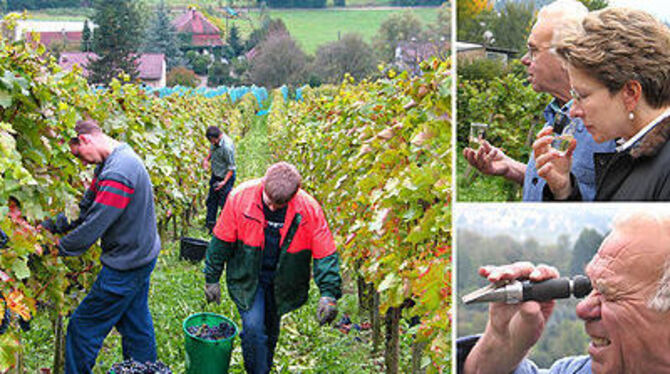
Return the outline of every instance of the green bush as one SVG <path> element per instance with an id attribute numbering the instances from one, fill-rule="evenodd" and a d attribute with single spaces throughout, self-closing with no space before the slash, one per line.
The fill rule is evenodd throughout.
<path id="1" fill-rule="evenodd" d="M 183 66 L 178 66 L 168 72 L 166 80 L 167 80 L 167 86 L 171 86 L 170 87 L 178 85 L 189 87 L 196 87 L 198 84 L 198 78 L 193 71 Z"/>

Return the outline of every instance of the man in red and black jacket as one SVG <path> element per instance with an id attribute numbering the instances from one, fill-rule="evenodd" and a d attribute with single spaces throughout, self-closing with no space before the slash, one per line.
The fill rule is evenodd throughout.
<path id="1" fill-rule="evenodd" d="M 314 279 L 320 291 L 321 296 L 318 307 L 317 316 L 321 324 L 330 323 L 337 315 L 336 301 L 341 295 L 341 280 L 339 272 L 339 258 L 333 238 L 321 208 L 315 199 L 300 188 L 301 176 L 293 165 L 283 162 L 271 166 L 267 171 L 264 178 L 244 183 L 231 193 L 213 231 L 214 235 L 208 248 L 204 271 L 206 275 L 205 295 L 208 301 L 220 302 L 220 290 L 219 281 L 226 261 L 228 265 L 226 280 L 229 293 L 241 314 L 243 330 L 241 336 L 245 367 L 248 373 L 268 373 L 272 365 L 274 350 L 278 339 L 281 316 L 301 306 L 307 301 L 312 264 Z"/>

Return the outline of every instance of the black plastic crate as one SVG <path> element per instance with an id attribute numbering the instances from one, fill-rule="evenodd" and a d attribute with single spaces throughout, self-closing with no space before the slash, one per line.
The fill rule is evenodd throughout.
<path id="1" fill-rule="evenodd" d="M 205 240 L 194 238 L 186 237 L 182 237 L 180 241 L 180 258 L 195 262 L 199 262 L 204 258 L 209 242 Z"/>

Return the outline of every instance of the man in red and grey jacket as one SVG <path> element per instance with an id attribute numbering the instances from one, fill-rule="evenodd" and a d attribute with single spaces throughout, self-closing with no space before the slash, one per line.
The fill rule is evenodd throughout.
<path id="1" fill-rule="evenodd" d="M 121 143 L 103 133 L 98 124 L 91 120 L 77 121 L 75 131 L 78 136 L 70 140 L 71 153 L 85 164 L 96 164 L 94 178 L 80 205 L 80 216 L 69 233 L 56 242 L 60 256 L 79 256 L 100 239 L 102 250 L 100 257 L 102 268 L 91 290 L 72 315 L 69 322 L 66 337 L 65 374 L 91 373 L 103 341 L 114 326 L 121 335 L 124 359 L 133 359 L 140 362 L 153 362 L 157 359 L 154 327 L 148 304 L 150 280 L 161 246 L 156 224 L 153 189 L 149 176 L 140 158 L 127 144 Z"/>
<path id="2" fill-rule="evenodd" d="M 243 330 L 241 334 L 244 363 L 247 372 L 257 374 L 268 373 L 271 367 L 275 348 L 278 339 L 281 316 L 300 307 L 307 301 L 309 288 L 310 270 L 313 265 L 313 276 L 321 294 L 316 315 L 321 324 L 330 323 L 337 315 L 336 301 L 341 295 L 341 280 L 339 272 L 339 258 L 333 238 L 321 208 L 315 199 L 300 188 L 301 176 L 294 166 L 284 161 L 271 166 L 267 171 L 264 178 L 244 183 L 231 193 L 213 231 L 214 235 L 208 248 L 204 271 L 206 275 L 205 293 L 207 300 L 219 303 L 221 294 L 219 282 L 225 263 L 229 263 L 226 278 L 228 290 L 241 315 Z"/>

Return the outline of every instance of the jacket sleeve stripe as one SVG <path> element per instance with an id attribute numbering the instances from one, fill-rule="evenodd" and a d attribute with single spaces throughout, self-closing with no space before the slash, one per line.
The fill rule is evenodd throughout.
<path id="1" fill-rule="evenodd" d="M 100 186 L 101 188 L 107 186 L 107 187 L 111 187 L 122 191 L 129 194 L 133 194 L 134 193 L 134 189 L 127 186 L 126 185 L 116 181 L 110 180 L 105 180 L 100 182 Z"/>
<path id="2" fill-rule="evenodd" d="M 97 179 L 98 178 L 94 177 L 89 187 L 89 190 L 94 191 L 92 192 L 97 193 L 98 188 L 97 185 Z"/>
<path id="3" fill-rule="evenodd" d="M 99 191 L 94 202 L 120 209 L 124 209 L 128 204 L 130 202 L 130 198 L 125 196 L 120 195 L 111 191 Z"/>

